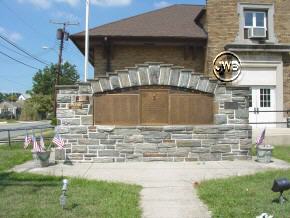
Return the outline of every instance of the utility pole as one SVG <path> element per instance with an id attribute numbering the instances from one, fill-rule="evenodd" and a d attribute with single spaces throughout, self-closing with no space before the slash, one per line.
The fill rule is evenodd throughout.
<path id="1" fill-rule="evenodd" d="M 58 62 L 55 82 L 54 91 L 54 117 L 56 118 L 57 101 L 56 96 L 57 98 L 57 94 L 56 85 L 59 85 L 59 83 L 61 72 L 62 57 L 64 44 L 64 41 L 68 41 L 69 37 L 69 33 L 67 32 L 66 31 L 66 27 L 70 25 L 79 25 L 79 23 L 63 22 L 59 22 L 51 21 L 49 22 L 58 25 L 62 25 L 62 28 L 57 29 L 57 40 L 60 40 L 59 50 L 58 57 Z"/>

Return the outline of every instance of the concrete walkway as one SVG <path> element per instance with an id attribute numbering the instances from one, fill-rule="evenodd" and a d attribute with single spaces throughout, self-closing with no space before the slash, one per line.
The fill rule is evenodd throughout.
<path id="1" fill-rule="evenodd" d="M 280 160 L 276 160 L 272 163 L 268 164 L 263 164 L 252 161 L 230 161 L 208 162 L 178 162 L 174 163 L 170 162 L 145 162 L 109 163 L 87 163 L 68 165 L 59 164 L 45 168 L 34 168 L 32 162 L 28 162 L 22 165 L 17 166 L 13 169 L 18 172 L 27 172 L 52 175 L 61 175 L 78 177 L 101 180 L 115 181 L 142 185 L 143 189 L 141 193 L 141 206 L 143 210 L 143 218 L 206 218 L 211 217 L 207 207 L 199 199 L 193 185 L 196 182 L 216 178 L 221 178 L 231 176 L 236 176 L 255 173 L 261 171 L 280 168 L 281 169 L 290 168 L 290 165 Z"/>

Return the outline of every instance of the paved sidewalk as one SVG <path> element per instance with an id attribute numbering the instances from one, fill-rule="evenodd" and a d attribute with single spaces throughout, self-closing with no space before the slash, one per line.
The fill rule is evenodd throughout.
<path id="1" fill-rule="evenodd" d="M 205 205 L 200 201 L 194 188 L 193 183 L 214 178 L 218 178 L 243 175 L 271 169 L 284 168 L 290 168 L 289 164 L 279 160 L 274 160 L 274 162 L 269 164 L 263 164 L 252 161 L 230 161 L 208 162 L 140 162 L 114 163 L 78 163 L 71 165 L 66 165 L 60 164 L 44 168 L 34 168 L 32 162 L 28 162 L 22 165 L 17 166 L 13 169 L 18 172 L 27 172 L 54 175 L 61 175 L 79 177 L 91 179 L 114 181 L 129 183 L 139 184 L 143 186 L 141 194 L 141 206 L 143 210 L 143 218 L 206 218 L 210 217 L 210 213 Z"/>

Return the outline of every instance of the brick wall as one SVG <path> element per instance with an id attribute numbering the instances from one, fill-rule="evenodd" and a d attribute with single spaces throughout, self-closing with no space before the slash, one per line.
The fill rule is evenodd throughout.
<path id="1" fill-rule="evenodd" d="M 133 67 L 137 64 L 140 64 L 146 62 L 158 62 L 171 63 L 175 65 L 182 66 L 189 69 L 192 69 L 196 72 L 204 72 L 204 53 L 203 49 L 196 49 L 192 54 L 192 50 L 189 50 L 188 55 L 186 59 L 184 59 L 184 46 L 147 46 L 143 45 L 138 46 L 128 45 L 115 45 L 113 51 L 113 59 L 111 60 L 112 66 L 112 71 L 125 69 L 123 68 L 128 67 Z M 101 47 L 95 47 L 94 58 L 96 64 L 95 69 L 95 75 L 106 72 L 106 60 L 103 56 L 103 52 Z"/>
<path id="2" fill-rule="evenodd" d="M 274 17 L 274 27 L 275 35 L 279 43 L 290 43 L 290 4 L 289 0 L 230 0 L 232 1 L 224 0 L 207 0 L 206 16 L 207 16 L 206 22 L 208 33 L 208 44 L 206 61 L 205 68 L 205 72 L 212 76 L 212 63 L 214 58 L 219 52 L 224 51 L 224 47 L 226 44 L 234 42 L 239 30 L 239 18 L 237 13 L 238 9 L 238 2 L 248 3 L 252 3 L 256 4 L 261 3 L 274 3 L 275 8 Z M 290 108 L 290 93 L 289 89 L 290 77 L 290 59 L 289 55 L 283 55 L 284 67 L 284 108 Z"/>

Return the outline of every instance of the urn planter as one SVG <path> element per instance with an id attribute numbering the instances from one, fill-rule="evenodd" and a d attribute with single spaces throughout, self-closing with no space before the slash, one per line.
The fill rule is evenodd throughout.
<path id="1" fill-rule="evenodd" d="M 270 163 L 271 161 L 272 156 L 272 152 L 274 148 L 274 147 L 270 145 L 266 145 L 260 146 L 262 145 L 256 147 L 258 148 L 256 148 L 257 154 L 257 161 L 263 163 Z"/>
<path id="2" fill-rule="evenodd" d="M 52 152 L 49 151 L 46 151 L 42 152 L 32 152 L 33 158 L 35 163 L 37 167 L 45 167 L 49 166 L 50 153 Z"/>

